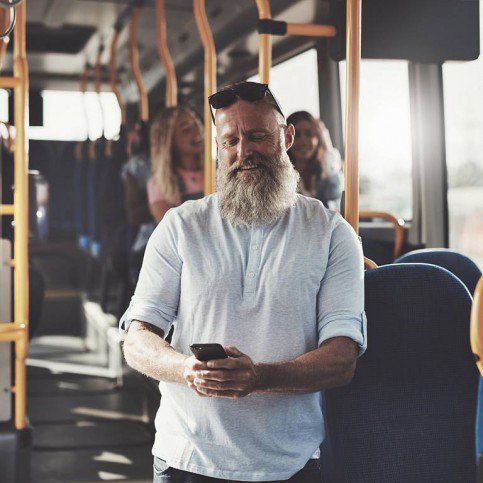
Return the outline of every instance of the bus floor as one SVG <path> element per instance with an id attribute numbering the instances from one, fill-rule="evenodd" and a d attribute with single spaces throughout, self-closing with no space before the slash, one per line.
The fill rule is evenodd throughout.
<path id="1" fill-rule="evenodd" d="M 63 373 L 55 374 L 46 369 L 28 367 L 28 420 L 33 429 L 33 446 L 31 468 L 31 483 L 55 483 L 107 481 L 152 482 L 152 463 L 151 448 L 154 436 L 154 416 L 159 403 L 159 393 L 155 384 L 126 367 L 123 387 L 117 387 L 115 381 L 104 378 Z"/>

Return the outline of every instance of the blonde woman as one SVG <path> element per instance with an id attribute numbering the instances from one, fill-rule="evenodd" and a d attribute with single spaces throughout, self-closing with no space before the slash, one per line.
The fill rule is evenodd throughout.
<path id="1" fill-rule="evenodd" d="M 148 183 L 148 198 L 150 212 L 158 224 L 170 208 L 177 206 L 190 199 L 197 199 L 203 197 L 204 180 L 203 175 L 203 155 L 204 147 L 201 124 L 197 116 L 189 109 L 185 107 L 178 107 L 174 108 L 165 108 L 157 114 L 152 121 L 150 134 L 151 148 L 152 175 Z"/>

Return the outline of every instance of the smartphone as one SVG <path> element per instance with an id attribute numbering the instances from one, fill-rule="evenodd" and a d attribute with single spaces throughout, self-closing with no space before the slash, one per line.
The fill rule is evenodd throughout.
<path id="1" fill-rule="evenodd" d="M 201 343 L 197 344 L 191 344 L 190 349 L 197 359 L 201 361 L 207 361 L 217 359 L 224 359 L 228 357 L 224 349 L 220 344 L 216 343 L 208 343 L 204 344 Z"/>

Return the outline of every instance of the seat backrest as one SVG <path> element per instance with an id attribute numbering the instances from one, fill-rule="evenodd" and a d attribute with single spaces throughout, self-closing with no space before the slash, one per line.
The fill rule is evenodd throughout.
<path id="1" fill-rule="evenodd" d="M 384 266 L 365 272 L 365 304 L 368 323 L 368 349 L 358 362 L 354 378 L 349 385 L 325 391 L 327 429 L 332 460 L 326 465 L 331 468 L 333 482 L 341 483 L 472 482 L 475 475 L 474 446 L 474 430 L 478 375 L 470 347 L 469 328 L 471 296 L 461 281 L 447 270 L 429 264 L 400 264 Z"/>
<path id="2" fill-rule="evenodd" d="M 456 251 L 448 249 L 422 249 L 410 252 L 396 259 L 394 263 L 424 263 L 433 264 L 445 268 L 458 277 L 467 287 L 471 294 L 473 294 L 479 279 L 482 275 L 482 273 L 478 266 L 468 257 Z"/>

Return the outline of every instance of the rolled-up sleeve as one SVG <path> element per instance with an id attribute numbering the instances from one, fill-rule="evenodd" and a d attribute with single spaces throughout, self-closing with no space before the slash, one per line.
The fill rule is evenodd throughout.
<path id="1" fill-rule="evenodd" d="M 364 271 L 362 250 L 357 235 L 348 223 L 340 218 L 332 233 L 327 267 L 321 283 L 317 299 L 317 317 L 318 345 L 330 338 L 342 336 L 347 337 L 355 341 L 360 348 L 359 355 L 363 354 L 367 346 L 367 326 L 364 311 Z"/>
<path id="2" fill-rule="evenodd" d="M 166 214 L 151 236 L 147 245 L 137 286 L 129 307 L 120 320 L 119 328 L 121 333 L 126 333 L 133 319 L 149 323 L 161 329 L 166 336 L 176 316 L 179 302 L 181 273 L 183 262 L 178 252 L 178 242 L 176 216 L 175 210 L 171 209 Z"/>

